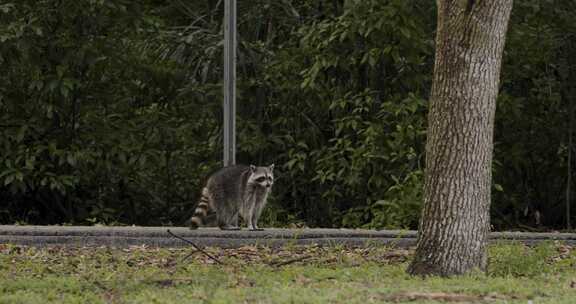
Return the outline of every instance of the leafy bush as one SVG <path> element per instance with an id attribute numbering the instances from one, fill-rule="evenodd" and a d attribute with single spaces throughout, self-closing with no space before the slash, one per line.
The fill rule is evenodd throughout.
<path id="1" fill-rule="evenodd" d="M 0 119 L 0 223 L 91 223 L 157 225 L 183 224 L 195 202 L 202 178 L 221 164 L 222 44 L 223 1 L 41 1 L 23 0 L 0 3 Z M 431 83 L 436 8 L 434 2 L 410 0 L 319 1 L 244 1 L 239 3 L 238 86 L 238 162 L 277 165 L 277 183 L 264 219 L 269 225 L 281 226 L 291 224 L 329 227 L 416 228 L 422 200 L 427 100 Z M 496 119 L 493 222 L 497 229 L 532 225 L 561 228 L 566 219 L 564 200 L 568 159 L 569 104 L 575 95 L 569 84 L 575 81 L 572 38 L 576 8 L 569 0 L 552 6 L 533 0 L 515 4 L 511 23 Z"/>

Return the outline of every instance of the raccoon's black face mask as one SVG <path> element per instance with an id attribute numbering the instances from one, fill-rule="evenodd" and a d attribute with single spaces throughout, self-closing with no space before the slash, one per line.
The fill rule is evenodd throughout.
<path id="1" fill-rule="evenodd" d="M 249 180 L 249 183 L 255 185 L 266 188 L 271 188 L 274 182 L 274 173 L 273 175 L 274 164 L 267 167 L 257 167 L 251 164 L 250 169 L 252 174 Z"/>

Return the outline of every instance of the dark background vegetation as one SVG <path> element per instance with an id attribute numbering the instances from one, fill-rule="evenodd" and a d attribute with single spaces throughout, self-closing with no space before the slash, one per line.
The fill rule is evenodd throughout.
<path id="1" fill-rule="evenodd" d="M 0 4 L 0 223 L 181 225 L 189 217 L 200 187 L 200 179 L 221 164 L 222 42 L 223 1 L 219 0 L 8 0 Z M 436 1 L 404 0 L 239 0 L 238 161 L 243 163 L 276 164 L 277 183 L 264 219 L 268 225 L 283 226 L 294 224 L 315 227 L 416 228 L 422 200 L 426 114 L 434 57 Z M 574 1 L 516 0 L 509 31 L 496 118 L 492 221 L 495 229 L 560 229 L 565 227 L 569 162 L 572 102 L 576 102 L 575 73 L 576 5 Z"/>

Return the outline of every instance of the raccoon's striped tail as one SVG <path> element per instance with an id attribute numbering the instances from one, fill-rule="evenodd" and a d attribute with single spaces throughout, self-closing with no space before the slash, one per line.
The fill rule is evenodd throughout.
<path id="1" fill-rule="evenodd" d="M 190 229 L 196 229 L 201 226 L 205 225 L 206 219 L 209 213 L 210 209 L 209 199 L 208 194 L 208 189 L 204 188 L 199 202 L 195 209 L 194 213 L 189 222 Z"/>

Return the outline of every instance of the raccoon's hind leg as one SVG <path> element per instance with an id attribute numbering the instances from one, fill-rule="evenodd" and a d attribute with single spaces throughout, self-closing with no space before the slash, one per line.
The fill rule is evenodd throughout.
<path id="1" fill-rule="evenodd" d="M 210 210 L 210 193 L 205 187 L 202 192 L 202 195 L 198 204 L 196 207 L 193 215 L 188 222 L 190 229 L 195 229 L 206 224 L 206 220 L 209 214 Z"/>
<path id="2" fill-rule="evenodd" d="M 217 213 L 217 217 L 218 225 L 221 230 L 241 230 L 238 224 L 238 215 L 239 211 L 236 204 L 220 204 L 220 208 Z"/>
<path id="3" fill-rule="evenodd" d="M 241 229 L 238 225 L 238 215 L 237 213 L 228 219 L 219 217 L 218 221 L 218 225 L 221 230 L 241 230 Z"/>

